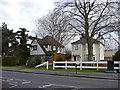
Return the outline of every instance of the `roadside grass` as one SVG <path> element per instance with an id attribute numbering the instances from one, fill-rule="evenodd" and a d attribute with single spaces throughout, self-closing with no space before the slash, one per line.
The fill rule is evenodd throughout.
<path id="1" fill-rule="evenodd" d="M 53 66 L 51 65 L 50 64 L 48 70 L 54 71 L 63 71 L 72 72 L 76 72 L 76 68 L 68 68 L 66 71 L 65 68 L 56 68 L 53 70 Z M 100 69 L 97 71 L 97 69 L 85 69 L 79 70 L 81 69 L 77 68 L 77 72 L 105 72 L 108 70 L 104 69 Z M 46 67 L 47 66 L 43 66 L 38 68 L 27 68 L 24 66 L 17 66 L 18 68 L 25 69 L 38 70 L 47 70 Z"/>

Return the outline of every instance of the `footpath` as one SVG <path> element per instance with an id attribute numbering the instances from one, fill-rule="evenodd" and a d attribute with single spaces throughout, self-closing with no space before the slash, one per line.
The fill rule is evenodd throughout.
<path id="1" fill-rule="evenodd" d="M 45 70 L 38 70 L 26 69 L 22 69 L 17 67 L 0 67 L 0 70 L 2 68 L 3 71 L 10 71 L 15 72 L 30 73 L 39 74 L 54 75 L 62 76 L 77 77 L 91 78 L 102 79 L 116 80 L 120 80 L 120 73 L 116 73 L 104 72 L 77 72 L 77 75 L 76 72 L 71 72 L 63 71 L 59 71 Z"/>

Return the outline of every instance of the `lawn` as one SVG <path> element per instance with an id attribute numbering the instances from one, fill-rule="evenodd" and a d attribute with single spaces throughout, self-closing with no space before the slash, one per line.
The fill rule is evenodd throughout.
<path id="1" fill-rule="evenodd" d="M 57 71 L 65 71 L 72 72 L 76 72 L 76 69 L 74 68 L 70 68 L 66 70 L 63 68 L 55 68 L 55 70 L 53 70 L 53 66 L 51 65 L 49 65 L 49 69 L 48 70 Z M 97 69 L 81 69 L 83 70 L 77 69 L 77 72 L 103 72 L 108 71 L 105 69 L 100 69 L 97 71 Z M 17 67 L 22 69 L 26 69 L 39 70 L 47 70 L 46 68 L 46 66 L 43 66 L 39 68 L 27 68 L 24 66 L 17 66 Z"/>

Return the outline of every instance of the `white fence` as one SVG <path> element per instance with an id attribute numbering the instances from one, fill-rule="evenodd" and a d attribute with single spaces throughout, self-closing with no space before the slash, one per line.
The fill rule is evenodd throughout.
<path id="1" fill-rule="evenodd" d="M 98 64 L 106 64 L 107 65 L 107 61 L 87 61 L 79 62 L 65 61 L 53 61 L 53 70 L 56 68 L 65 68 L 67 71 L 67 68 L 76 68 L 80 68 L 81 71 L 84 67 L 85 68 L 97 69 L 98 72 L 98 69 L 107 69 L 107 66 L 105 67 L 106 66 L 101 66 Z M 120 72 L 120 61 L 114 61 L 114 64 L 119 64 L 119 67 L 114 67 L 114 69 L 119 69 Z M 96 64 L 96 66 L 83 66 L 83 64 Z M 63 64 L 66 66 L 58 66 L 55 64 Z M 77 64 L 77 67 L 75 65 L 73 66 L 68 65 L 68 64 Z"/>
<path id="2" fill-rule="evenodd" d="M 49 61 L 45 62 L 36 66 L 35 68 L 42 67 L 40 66 L 46 65 L 46 69 L 48 69 L 48 62 Z"/>

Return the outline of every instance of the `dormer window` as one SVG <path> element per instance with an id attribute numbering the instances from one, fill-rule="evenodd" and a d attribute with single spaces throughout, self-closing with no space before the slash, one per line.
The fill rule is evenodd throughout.
<path id="1" fill-rule="evenodd" d="M 33 50 L 37 50 L 37 45 L 33 45 Z"/>

